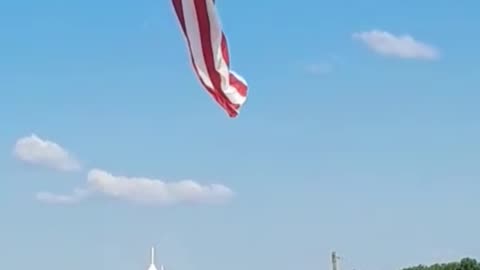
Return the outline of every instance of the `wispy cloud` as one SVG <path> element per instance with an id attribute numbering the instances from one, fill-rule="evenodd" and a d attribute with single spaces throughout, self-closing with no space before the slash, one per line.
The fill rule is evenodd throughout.
<path id="1" fill-rule="evenodd" d="M 324 63 L 317 63 L 311 64 L 306 67 L 307 72 L 314 75 L 321 75 L 329 73 L 333 71 L 333 66 L 332 64 L 323 62 Z"/>
<path id="2" fill-rule="evenodd" d="M 88 173 L 86 181 L 86 188 L 79 189 L 75 189 L 72 194 L 55 194 L 48 192 L 37 193 L 36 198 L 40 201 L 53 204 L 68 204 L 77 203 L 87 198 L 92 195 L 98 195 L 113 199 L 126 201 L 136 203 L 163 206 L 174 205 L 184 203 L 200 204 L 209 203 L 222 203 L 227 201 L 232 198 L 233 194 L 232 190 L 225 186 L 217 184 L 207 185 L 203 185 L 191 180 L 185 180 L 174 182 L 167 182 L 156 179 L 141 177 L 135 177 L 117 176 L 103 170 L 93 169 Z"/>
<path id="3" fill-rule="evenodd" d="M 88 190 L 84 189 L 76 189 L 70 194 L 63 195 L 61 194 L 56 194 L 49 192 L 38 192 L 36 195 L 36 199 L 43 202 L 51 204 L 71 204 L 79 202 L 84 199 L 87 198 L 90 193 Z"/>
<path id="4" fill-rule="evenodd" d="M 230 188 L 220 184 L 202 184 L 192 180 L 168 181 L 144 177 L 132 177 L 115 175 L 104 170 L 96 169 L 91 169 L 85 177 L 85 187 L 75 189 L 69 194 L 57 194 L 50 192 L 37 192 L 36 199 L 42 202 L 52 204 L 71 204 L 80 202 L 94 195 L 102 196 L 108 198 L 136 203 L 149 204 L 163 206 L 174 205 L 184 203 L 198 204 L 211 203 L 221 203 L 230 200 L 234 194 Z M 44 166 L 58 170 L 65 171 L 80 170 L 80 164 L 70 153 L 57 143 L 43 139 L 34 134 L 30 136 L 21 138 L 16 143 L 14 149 L 15 157 L 27 163 Z"/>
<path id="5" fill-rule="evenodd" d="M 233 192 L 227 187 L 219 184 L 203 185 L 191 180 L 184 180 L 176 182 L 165 182 L 161 180 L 142 177 L 137 177 L 117 176 L 103 170 L 93 169 L 88 174 L 87 180 L 89 189 L 93 191 L 109 197 L 133 202 L 162 205 L 169 205 L 181 203 L 217 203 L 227 201 L 233 196 Z"/>
<path id="6" fill-rule="evenodd" d="M 28 164 L 42 166 L 61 171 L 75 171 L 80 170 L 81 166 L 79 162 L 65 149 L 61 146 L 51 141 L 43 139 L 34 134 L 18 139 L 13 149 L 13 153 L 16 158 Z"/>
<path id="7" fill-rule="evenodd" d="M 409 35 L 395 35 L 385 31 L 377 30 L 371 30 L 373 31 L 354 33 L 353 38 L 364 43 L 368 48 L 377 53 L 382 55 L 407 59 L 413 59 L 434 60 L 439 58 L 439 51 L 431 45 L 417 40 Z"/>

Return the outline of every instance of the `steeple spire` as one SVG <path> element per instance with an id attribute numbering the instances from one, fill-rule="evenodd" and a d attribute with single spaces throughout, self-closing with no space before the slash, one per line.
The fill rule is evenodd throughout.
<path id="1" fill-rule="evenodd" d="M 151 252 L 151 264 L 154 265 L 155 263 L 155 249 L 152 245 Z"/>
<path id="2" fill-rule="evenodd" d="M 152 245 L 151 252 L 151 262 L 149 267 L 148 270 L 157 270 L 157 269 L 155 265 L 155 250 L 153 246 Z"/>

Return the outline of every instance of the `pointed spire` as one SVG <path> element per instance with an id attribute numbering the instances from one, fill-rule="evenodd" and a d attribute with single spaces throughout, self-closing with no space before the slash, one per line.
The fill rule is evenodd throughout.
<path id="1" fill-rule="evenodd" d="M 156 266 L 155 265 L 155 251 L 153 246 L 152 245 L 151 252 L 151 262 L 149 267 L 148 270 L 157 270 Z"/>
<path id="2" fill-rule="evenodd" d="M 151 252 L 151 264 L 154 265 L 155 263 L 155 250 L 153 246 L 152 245 Z"/>

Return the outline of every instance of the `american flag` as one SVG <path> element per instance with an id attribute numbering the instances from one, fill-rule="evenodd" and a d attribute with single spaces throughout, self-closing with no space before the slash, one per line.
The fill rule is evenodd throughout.
<path id="1" fill-rule="evenodd" d="M 242 77 L 230 69 L 230 59 L 226 37 L 222 29 L 215 5 L 215 0 L 172 0 L 175 12 L 183 32 L 190 56 L 193 68 L 200 82 L 203 86 L 214 99 L 227 113 L 231 117 L 236 117 L 247 98 L 248 85 Z"/>

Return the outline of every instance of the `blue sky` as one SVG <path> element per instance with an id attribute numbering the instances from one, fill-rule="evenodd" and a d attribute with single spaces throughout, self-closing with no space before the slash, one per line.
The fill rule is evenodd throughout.
<path id="1" fill-rule="evenodd" d="M 0 111 L 0 213 L 0 268 L 133 270 L 147 267 L 150 244 L 157 245 L 159 260 L 172 270 L 327 269 L 332 249 L 344 257 L 342 269 L 373 270 L 397 269 L 413 264 L 452 260 L 480 254 L 478 243 L 480 170 L 479 72 L 478 1 L 389 1 L 372 0 L 302 1 L 217 1 L 228 40 L 234 69 L 249 81 L 249 97 L 237 119 L 229 119 L 201 88 L 193 74 L 170 2 L 145 0 L 133 1 L 1 1 L 0 6 L 0 88 L 2 92 Z M 222 184 L 235 194 L 220 204 L 147 205 L 102 194 L 67 204 L 46 203 L 35 198 L 37 193 L 70 194 L 74 188 L 84 188 L 89 171 L 96 168 L 116 176 L 137 177 L 175 181 L 190 179 L 202 184 Z M 13 153 L 17 140 L 32 134 L 60 145 L 82 166 L 79 170 L 61 171 L 21 161 Z M 407 44 L 397 37 L 407 33 L 426 46 Z"/>

